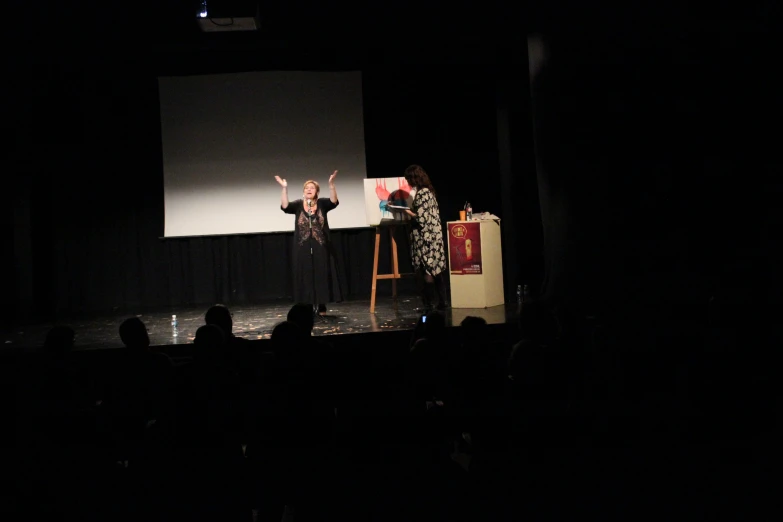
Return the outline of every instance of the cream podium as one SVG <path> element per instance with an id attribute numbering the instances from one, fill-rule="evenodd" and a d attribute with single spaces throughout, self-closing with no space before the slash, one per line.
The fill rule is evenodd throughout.
<path id="1" fill-rule="evenodd" d="M 485 219 L 487 220 L 455 221 L 447 222 L 451 301 L 452 308 L 485 308 L 504 304 L 503 274 L 500 219 Z"/>

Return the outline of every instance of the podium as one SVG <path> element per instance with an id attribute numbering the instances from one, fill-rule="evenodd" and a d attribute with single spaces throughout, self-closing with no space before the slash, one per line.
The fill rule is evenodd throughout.
<path id="1" fill-rule="evenodd" d="M 411 223 L 401 220 L 389 220 L 382 220 L 380 224 L 375 226 L 375 235 L 374 256 L 370 308 L 371 315 L 375 312 L 377 281 L 389 279 L 392 281 L 392 296 L 395 300 L 397 296 L 397 289 L 396 282 L 403 277 L 416 275 L 412 273 L 400 273 L 399 268 L 397 250 L 397 244 L 394 233 L 397 226 L 404 227 Z M 391 263 L 392 273 L 388 274 L 378 274 L 378 267 L 380 246 L 382 233 L 381 229 L 386 229 L 391 243 Z"/>
<path id="2" fill-rule="evenodd" d="M 456 221 L 447 222 L 448 248 L 452 308 L 485 308 L 505 304 L 504 294 L 500 220 L 486 220 Z"/>

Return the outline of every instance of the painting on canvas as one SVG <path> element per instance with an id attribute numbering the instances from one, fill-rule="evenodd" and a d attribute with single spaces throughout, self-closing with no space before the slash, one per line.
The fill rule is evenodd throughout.
<path id="1" fill-rule="evenodd" d="M 373 226 L 380 224 L 382 220 L 392 220 L 407 221 L 411 218 L 403 211 L 411 206 L 415 192 L 403 177 L 396 178 L 373 178 L 364 180 L 365 210 L 368 225 Z"/>

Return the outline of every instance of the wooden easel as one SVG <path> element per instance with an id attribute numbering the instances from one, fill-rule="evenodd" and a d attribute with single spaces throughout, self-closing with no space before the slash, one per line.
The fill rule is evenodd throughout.
<path id="1" fill-rule="evenodd" d="M 397 250 L 397 244 L 394 235 L 396 224 L 383 224 L 375 226 L 375 242 L 373 271 L 370 309 L 370 313 L 374 313 L 376 300 L 377 281 L 389 279 L 392 281 L 392 295 L 395 300 L 397 296 L 397 279 L 407 276 L 413 276 L 413 273 L 407 273 L 401 274 L 399 270 Z M 391 243 L 391 259 L 392 273 L 388 274 L 378 274 L 378 269 L 379 253 L 381 238 L 381 229 L 384 228 L 388 230 Z"/>

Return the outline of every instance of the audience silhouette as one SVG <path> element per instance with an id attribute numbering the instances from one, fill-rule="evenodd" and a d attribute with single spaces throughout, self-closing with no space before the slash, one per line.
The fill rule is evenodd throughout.
<path id="1" fill-rule="evenodd" d="M 50 329 L 41 348 L 18 375 L 17 434 L 24 443 L 13 469 L 19 471 L 14 488 L 28 519 L 46 519 L 75 515 L 84 520 L 444 520 L 572 518 L 596 499 L 619 502 L 624 518 L 655 498 L 641 491 L 646 480 L 661 480 L 674 468 L 681 474 L 667 486 L 683 495 L 692 479 L 723 487 L 705 468 L 727 482 L 732 470 L 758 470 L 759 455 L 728 470 L 714 471 L 708 446 L 748 439 L 769 448 L 776 432 L 774 387 L 751 365 L 740 366 L 725 339 L 716 347 L 716 336 L 727 327 L 727 309 L 714 299 L 704 306 L 703 350 L 696 335 L 677 334 L 694 344 L 676 353 L 663 344 L 654 357 L 643 350 L 621 349 L 636 342 L 625 329 L 597 331 L 573 309 L 531 300 L 519 308 L 517 330 L 501 329 L 478 316 L 466 316 L 459 325 L 448 326 L 449 316 L 436 310 L 419 318 L 410 338 L 374 345 L 370 336 L 337 342 L 315 333 L 311 305 L 294 305 L 266 340 L 250 341 L 234 335 L 232 314 L 225 305 L 210 306 L 186 356 L 171 357 L 151 344 L 146 325 L 139 316 L 124 320 L 117 331 L 125 349 L 105 352 L 105 361 L 77 349 L 75 330 L 63 324 Z M 90 502 L 80 483 L 101 494 L 101 502 Z M 659 513 L 677 504 L 673 497 L 656 506 Z"/>

